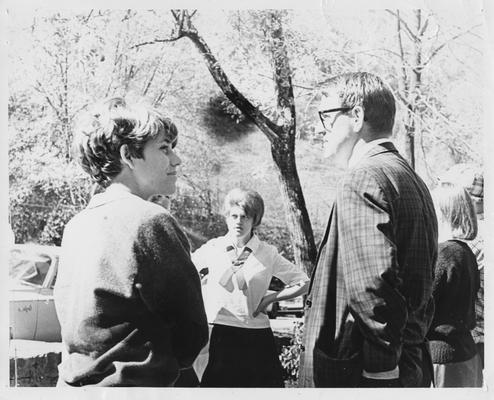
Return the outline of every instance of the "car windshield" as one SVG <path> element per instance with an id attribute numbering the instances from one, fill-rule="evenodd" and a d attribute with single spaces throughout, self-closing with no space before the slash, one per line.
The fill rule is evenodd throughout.
<path id="1" fill-rule="evenodd" d="M 10 280 L 15 282 L 42 287 L 44 281 L 49 270 L 52 260 L 49 255 L 39 252 L 34 252 L 36 251 L 29 252 L 18 249 L 13 249 L 10 255 L 9 276 Z"/>

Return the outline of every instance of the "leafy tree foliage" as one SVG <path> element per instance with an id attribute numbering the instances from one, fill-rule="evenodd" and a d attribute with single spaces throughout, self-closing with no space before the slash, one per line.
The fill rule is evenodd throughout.
<path id="1" fill-rule="evenodd" d="M 85 12 L 12 11 L 9 39 L 9 156 L 10 216 L 17 240 L 59 244 L 65 222 L 87 203 L 91 184 L 72 160 L 70 147 L 76 115 L 88 104 L 107 96 L 147 97 L 154 104 L 165 108 L 179 127 L 183 177 L 178 195 L 172 206 L 191 232 L 208 238 L 223 231 L 219 204 L 225 192 L 237 185 L 258 188 L 266 198 L 269 211 L 265 231 L 290 258 L 293 254 L 293 243 L 288 239 L 274 168 L 270 155 L 270 143 L 220 91 L 211 77 L 200 55 L 190 41 L 155 42 L 168 36 L 177 22 L 169 10 L 93 10 Z M 413 117 L 416 167 L 431 185 L 439 173 L 453 163 L 472 160 L 482 164 L 482 75 L 478 68 L 483 59 L 481 16 L 474 10 L 422 11 L 420 28 L 416 23 L 415 10 L 400 11 L 398 20 L 394 10 L 361 11 L 357 14 L 329 10 L 323 12 L 311 10 L 280 10 L 278 15 L 282 22 L 285 49 L 290 67 L 296 125 L 295 133 L 297 164 L 311 222 L 316 234 L 316 242 L 321 235 L 339 171 L 319 154 L 320 128 L 315 110 L 320 82 L 337 73 L 363 69 L 380 74 L 390 83 L 399 101 L 396 129 L 397 141 L 404 139 Z M 194 17 L 194 24 L 237 89 L 261 112 L 272 121 L 282 121 L 272 61 L 272 19 L 267 11 L 201 10 Z M 415 92 L 407 79 L 417 70 L 421 72 L 420 90 Z M 414 64 L 418 49 L 422 53 L 421 65 Z M 158 43 L 152 46 L 135 46 L 146 42 Z M 411 99 L 415 108 L 411 114 L 408 106 Z M 401 46 L 398 33 L 398 21 L 401 25 Z"/>

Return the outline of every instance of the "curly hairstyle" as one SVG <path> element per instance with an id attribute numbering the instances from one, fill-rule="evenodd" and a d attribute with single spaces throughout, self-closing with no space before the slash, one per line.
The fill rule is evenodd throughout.
<path id="1" fill-rule="evenodd" d="M 124 98 L 117 97 L 103 102 L 95 106 L 93 110 L 82 115 L 76 128 L 74 139 L 74 156 L 82 167 L 91 177 L 96 182 L 103 187 L 108 185 L 122 170 L 122 165 L 120 155 L 120 147 L 127 144 L 130 157 L 142 159 L 144 144 L 162 134 L 175 146 L 177 141 L 178 131 L 173 122 L 156 109 L 142 103 L 129 105 Z"/>

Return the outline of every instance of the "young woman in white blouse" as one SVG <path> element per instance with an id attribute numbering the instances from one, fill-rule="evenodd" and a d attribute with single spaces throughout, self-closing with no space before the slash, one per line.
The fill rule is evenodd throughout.
<path id="1" fill-rule="evenodd" d="M 196 251 L 192 257 L 198 271 L 208 273 L 203 279 L 205 304 L 208 320 L 212 327 L 209 351 L 209 360 L 202 378 L 201 387 L 283 387 L 282 370 L 266 310 L 271 303 L 305 294 L 308 288 L 308 277 L 303 271 L 280 255 L 275 247 L 260 240 L 255 233 L 255 228 L 260 225 L 264 211 L 264 204 L 260 195 L 253 190 L 234 189 L 227 194 L 224 203 L 224 212 L 229 232 L 224 236 L 212 239 Z M 267 293 L 273 275 L 284 282 L 286 287 L 279 292 Z"/>

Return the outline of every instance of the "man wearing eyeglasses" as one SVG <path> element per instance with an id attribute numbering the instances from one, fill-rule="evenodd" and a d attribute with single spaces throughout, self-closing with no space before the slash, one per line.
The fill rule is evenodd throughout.
<path id="1" fill-rule="evenodd" d="M 395 102 L 392 93 L 379 77 L 368 73 L 350 73 L 332 78 L 323 89 L 319 115 L 326 134 L 325 145 L 326 154 L 348 168 L 338 185 L 335 199 L 312 279 L 307 302 L 299 381 L 300 387 L 426 387 L 431 385 L 432 366 L 425 338 L 433 315 L 432 287 L 433 269 L 437 254 L 437 221 L 429 191 L 424 183 L 397 151 L 390 140 L 395 116 Z"/>

